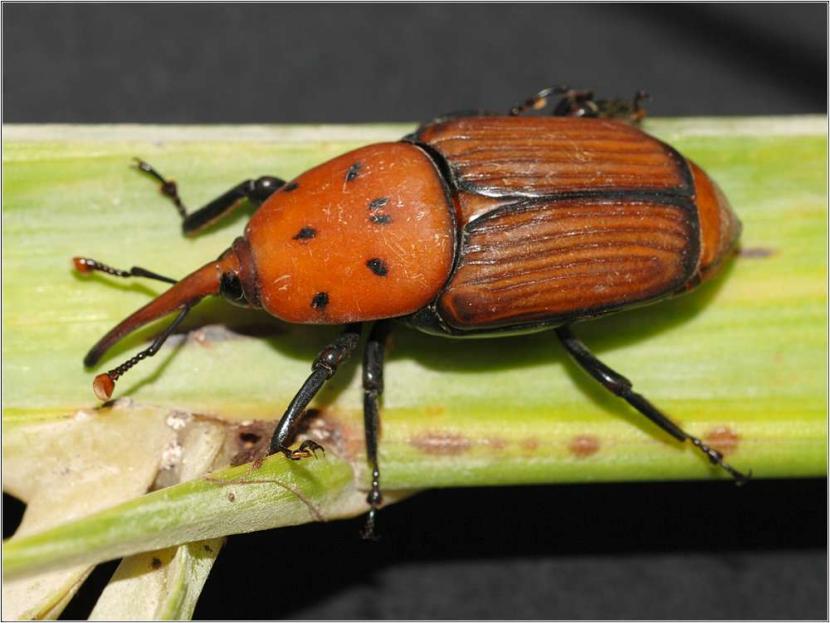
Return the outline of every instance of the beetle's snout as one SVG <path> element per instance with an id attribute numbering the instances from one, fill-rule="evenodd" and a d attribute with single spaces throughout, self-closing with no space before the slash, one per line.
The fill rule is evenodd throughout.
<path id="1" fill-rule="evenodd" d="M 701 254 L 698 270 L 701 280 L 711 276 L 726 258 L 730 257 L 736 247 L 742 231 L 742 225 L 722 191 L 712 179 L 700 168 L 690 161 L 695 187 L 696 203 L 699 213 Z"/>

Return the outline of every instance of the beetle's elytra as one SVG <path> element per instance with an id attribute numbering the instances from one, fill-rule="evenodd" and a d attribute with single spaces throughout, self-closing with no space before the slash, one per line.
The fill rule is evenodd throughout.
<path id="1" fill-rule="evenodd" d="M 364 353 L 363 378 L 367 456 L 373 472 L 367 533 L 371 534 L 376 510 L 382 501 L 377 456 L 378 400 L 381 393 L 384 345 L 393 319 L 428 333 L 458 337 L 487 337 L 552 328 L 575 361 L 603 385 L 679 440 L 687 440 L 740 481 L 746 477 L 724 462 L 721 454 L 680 428 L 632 388 L 631 382 L 599 361 L 569 329 L 577 321 L 664 299 L 692 288 L 711 275 L 733 251 L 742 228 L 722 192 L 706 173 L 671 147 L 633 126 L 643 115 L 639 93 L 632 103 L 594 100 L 589 92 L 547 89 L 503 116 L 481 113 L 450 115 L 426 124 L 399 142 L 369 145 L 325 162 L 287 183 L 271 175 L 243 182 L 202 208 L 188 215 L 174 184 L 141 160 L 138 168 L 156 178 L 182 214 L 184 232 L 191 235 L 229 211 L 243 198 L 260 205 L 244 231 L 224 254 L 179 281 L 137 267 L 123 272 L 87 258 L 74 258 L 79 271 L 100 270 L 116 276 L 141 276 L 174 283 L 169 289 L 108 332 L 86 355 L 85 365 L 93 366 L 112 345 L 140 326 L 177 310 L 176 320 L 144 351 L 94 380 L 94 389 L 102 401 L 111 397 L 115 380 L 141 359 L 153 355 L 198 300 L 217 293 L 236 303 L 260 308 L 289 323 L 345 324 L 344 334 L 318 354 L 310 375 L 280 420 L 270 446 L 293 460 L 306 457 L 319 447 L 310 441 L 289 449 L 296 426 L 314 395 L 358 346 L 362 325 L 372 323 Z M 562 95 L 551 116 L 523 116 L 528 109 L 543 109 L 551 92 Z"/>

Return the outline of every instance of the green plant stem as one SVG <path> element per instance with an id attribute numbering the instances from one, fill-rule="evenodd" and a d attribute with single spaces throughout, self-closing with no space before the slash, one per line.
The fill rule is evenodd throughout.
<path id="1" fill-rule="evenodd" d="M 636 388 L 692 432 L 726 452 L 729 462 L 762 478 L 826 474 L 826 124 L 823 118 L 651 121 L 646 127 L 704 167 L 723 188 L 744 224 L 741 253 L 718 278 L 686 296 L 574 327 L 604 361 L 634 380 Z M 351 147 L 404 135 L 412 126 L 219 128 L 11 126 L 5 129 L 4 190 L 4 468 L 37 460 L 23 442 L 41 424 L 59 423 L 96 405 L 81 358 L 97 337 L 164 287 L 160 284 L 73 275 L 68 258 L 84 254 L 121 268 L 137 265 L 178 278 L 220 253 L 243 228 L 245 212 L 194 240 L 181 238 L 178 217 L 149 180 L 128 168 L 131 157 L 138 154 L 178 181 L 186 202 L 195 208 L 241 180 L 265 173 L 288 178 Z M 551 334 L 473 341 L 444 340 L 399 329 L 389 352 L 380 454 L 385 489 L 406 493 L 426 487 L 724 477 L 692 449 L 672 441 L 572 366 Z M 289 466 L 281 456 L 268 460 L 254 477 L 265 482 L 237 486 L 235 503 L 227 502 L 227 486 L 205 478 L 160 491 L 78 520 L 5 542 L 3 571 L 11 577 L 246 531 L 314 520 L 314 511 L 329 519 L 362 512 L 365 485 L 358 362 L 351 361 L 321 393 L 314 405 L 322 411 L 309 432 L 329 449 L 326 459 Z M 216 300 L 200 304 L 186 326 L 188 337 L 170 344 L 120 381 L 115 395 L 131 399 L 118 407 L 201 414 L 225 423 L 277 418 L 307 373 L 308 363 L 336 329 L 288 326 L 258 312 L 240 311 Z M 126 340 L 101 363 L 105 369 L 132 355 L 158 326 Z M 221 480 L 252 477 L 249 465 L 213 475 Z M 24 500 L 32 494 L 23 478 L 5 486 Z"/>

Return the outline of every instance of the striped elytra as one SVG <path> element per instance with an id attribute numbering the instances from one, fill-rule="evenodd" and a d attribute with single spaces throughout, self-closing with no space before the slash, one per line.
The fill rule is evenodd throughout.
<path id="1" fill-rule="evenodd" d="M 422 312 L 411 323 L 425 330 L 460 335 L 559 325 L 656 300 L 687 290 L 709 275 L 735 245 L 741 227 L 720 190 L 703 171 L 667 145 L 629 125 L 607 119 L 478 116 L 460 118 L 423 126 L 414 137 L 440 159 L 454 191 L 460 242 L 453 274 L 437 297 L 432 318 Z"/>
<path id="2" fill-rule="evenodd" d="M 439 301 L 439 311 L 447 322 L 459 329 L 497 326 L 543 320 L 566 319 L 575 313 L 583 314 L 619 308 L 673 291 L 684 284 L 692 270 L 694 224 L 683 207 L 653 201 L 592 198 L 551 201 L 524 201 L 475 220 L 467 226 L 457 269 Z"/>

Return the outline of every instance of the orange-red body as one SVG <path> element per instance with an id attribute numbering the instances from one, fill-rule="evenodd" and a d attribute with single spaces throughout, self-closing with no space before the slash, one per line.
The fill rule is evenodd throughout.
<path id="1" fill-rule="evenodd" d="M 256 212 L 245 231 L 257 269 L 261 305 L 266 311 L 288 322 L 338 324 L 408 315 L 429 304 L 446 281 L 453 264 L 456 235 L 450 195 L 436 165 L 422 149 L 405 142 L 371 145 L 346 154 L 306 172 L 272 196 Z"/>
<path id="2" fill-rule="evenodd" d="M 704 172 L 667 145 L 629 125 L 615 120 L 566 117 L 469 116 L 429 123 L 400 142 L 371 145 L 343 155 L 306 172 L 272 194 L 252 217 L 244 233 L 220 259 L 207 264 L 118 325 L 93 348 L 86 360 L 92 363 L 113 343 L 142 324 L 220 291 L 226 278 L 238 279 L 245 304 L 259 307 L 288 322 L 340 324 L 396 317 L 426 332 L 457 336 L 497 334 L 552 327 L 658 300 L 689 289 L 711 275 L 736 244 L 741 226 L 720 190 Z"/>

